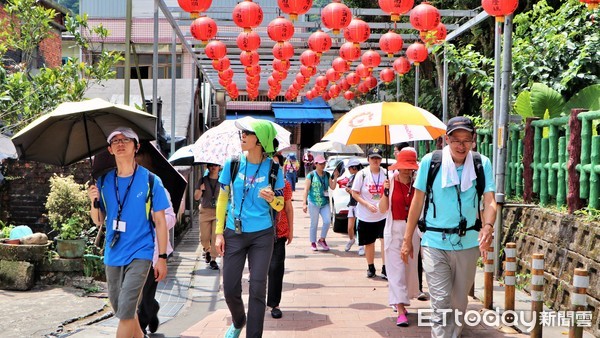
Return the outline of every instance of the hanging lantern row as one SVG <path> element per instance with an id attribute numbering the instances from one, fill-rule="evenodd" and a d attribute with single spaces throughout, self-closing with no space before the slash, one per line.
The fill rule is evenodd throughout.
<path id="1" fill-rule="evenodd" d="M 517 9 L 518 5 L 518 0 L 501 0 L 503 1 L 495 0 L 482 0 L 481 3 L 484 10 L 490 15 L 495 17 L 496 22 L 504 22 L 504 17 L 513 13 Z"/>

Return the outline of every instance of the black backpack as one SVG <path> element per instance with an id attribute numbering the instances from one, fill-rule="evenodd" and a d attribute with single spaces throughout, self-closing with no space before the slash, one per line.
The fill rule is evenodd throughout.
<path id="1" fill-rule="evenodd" d="M 434 210 L 433 217 L 437 217 L 436 212 L 436 207 L 433 201 L 433 195 L 432 186 L 436 176 L 441 166 L 442 158 L 442 150 L 437 150 L 432 153 L 431 162 L 428 171 L 425 195 L 425 202 L 423 214 L 423 218 L 419 220 L 419 228 L 423 233 L 427 230 L 439 231 L 434 228 L 427 227 L 424 219 L 427 214 L 430 201 L 433 205 Z M 474 226 L 465 230 L 469 230 L 472 228 L 478 231 L 481 227 L 481 212 L 479 206 L 485 187 L 485 176 L 480 153 L 472 151 L 473 161 L 477 177 L 476 179 L 477 205 L 479 217 Z"/>

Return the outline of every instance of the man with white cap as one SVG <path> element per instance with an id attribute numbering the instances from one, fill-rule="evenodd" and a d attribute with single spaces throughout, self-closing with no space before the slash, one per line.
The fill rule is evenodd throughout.
<path id="1" fill-rule="evenodd" d="M 109 298 L 115 315 L 119 320 L 116 337 L 142 338 L 144 335 L 137 318 L 137 308 L 146 279 L 152 265 L 156 236 L 158 240 L 159 258 L 154 268 L 155 281 L 163 280 L 167 274 L 167 231 L 165 211 L 170 205 L 160 178 L 155 175 L 151 193 L 149 184 L 150 172 L 136 163 L 135 155 L 139 148 L 139 138 L 131 128 L 119 127 L 109 134 L 107 139 L 109 153 L 115 157 L 116 169 L 107 173 L 96 185 L 92 185 L 87 189 L 91 204 L 90 215 L 95 224 L 100 227 L 106 223 L 106 242 L 104 250 L 104 259 Z"/>

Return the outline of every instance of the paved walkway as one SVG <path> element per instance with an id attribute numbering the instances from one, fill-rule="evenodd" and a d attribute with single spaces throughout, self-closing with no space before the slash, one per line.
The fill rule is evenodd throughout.
<path id="1" fill-rule="evenodd" d="M 357 255 L 357 245 L 349 252 L 344 251 L 346 237 L 330 230 L 327 240 L 332 249 L 328 252 L 310 250 L 308 237 L 309 223 L 308 215 L 303 213 L 301 207 L 302 190 L 298 189 L 294 195 L 295 220 L 294 225 L 294 241 L 287 247 L 286 270 L 281 306 L 284 318 L 272 319 L 268 308 L 265 314 L 265 337 L 418 337 L 430 337 L 430 328 L 417 326 L 416 308 L 429 309 L 429 302 L 414 300 L 409 308 L 410 328 L 400 328 L 395 325 L 396 315 L 387 304 L 387 282 L 379 277 L 372 279 L 366 278 L 366 262 L 364 258 Z M 231 323 L 231 318 L 227 309 L 219 309 L 187 329 L 182 331 L 181 337 L 222 337 Z M 506 334 L 484 324 L 464 330 L 464 337 L 526 337 L 526 335 L 514 333 Z M 243 277 L 243 287 L 247 305 L 248 275 L 247 268 Z M 469 309 L 477 310 L 481 309 L 481 302 L 472 299 L 469 304 Z M 378 272 L 382 269 L 379 253 L 375 261 Z M 241 337 L 246 336 L 243 330 Z"/>

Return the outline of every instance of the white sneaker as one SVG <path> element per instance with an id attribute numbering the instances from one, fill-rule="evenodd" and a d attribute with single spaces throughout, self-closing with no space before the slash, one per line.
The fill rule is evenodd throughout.
<path id="1" fill-rule="evenodd" d="M 348 252 L 351 248 L 355 242 L 355 239 L 352 239 L 348 241 L 345 247 L 345 251 Z"/>
<path id="2" fill-rule="evenodd" d="M 360 256 L 364 256 L 365 252 L 364 251 L 364 246 L 359 246 L 358 255 Z"/>

